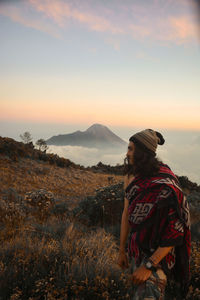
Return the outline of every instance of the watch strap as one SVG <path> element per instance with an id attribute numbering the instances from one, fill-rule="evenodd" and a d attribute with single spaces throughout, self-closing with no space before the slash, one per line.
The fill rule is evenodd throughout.
<path id="1" fill-rule="evenodd" d="M 144 265 L 148 270 L 155 271 L 156 273 L 157 269 L 154 265 L 154 262 L 149 258 L 145 258 L 144 261 Z M 145 265 L 149 262 L 153 265 L 150 267 L 150 268 Z"/>

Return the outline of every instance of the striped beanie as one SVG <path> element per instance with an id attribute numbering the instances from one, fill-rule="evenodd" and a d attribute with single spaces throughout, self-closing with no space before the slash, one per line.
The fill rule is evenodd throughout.
<path id="1" fill-rule="evenodd" d="M 157 148 L 157 145 L 163 145 L 165 141 L 161 133 L 158 132 L 151 129 L 146 129 L 144 130 L 139 132 L 130 137 L 129 140 L 137 144 L 145 150 L 148 151 L 155 153 Z"/>

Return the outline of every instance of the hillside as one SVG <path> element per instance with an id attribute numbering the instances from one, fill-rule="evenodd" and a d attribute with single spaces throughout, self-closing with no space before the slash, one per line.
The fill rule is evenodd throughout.
<path id="1" fill-rule="evenodd" d="M 13 173 L 15 178 L 10 182 L 15 181 L 20 173 L 23 174 L 24 170 L 27 174 L 27 184 L 30 176 L 30 180 L 39 176 L 43 178 L 45 175 L 52 188 L 57 184 L 54 176 L 54 172 L 60 172 L 60 177 L 58 173 L 55 178 L 65 178 L 67 182 L 69 176 L 69 188 L 67 188 L 67 194 L 70 193 L 70 184 L 75 185 L 76 181 L 71 183 L 71 179 L 74 178 L 75 180 L 79 179 L 84 182 L 88 176 L 88 189 L 90 184 L 90 183 L 95 185 L 98 178 L 106 178 L 103 184 L 111 183 L 112 181 L 123 180 L 123 165 L 110 166 L 100 162 L 96 165 L 91 167 L 85 167 L 79 164 L 74 163 L 68 159 L 60 157 L 56 154 L 43 152 L 35 148 L 32 142 L 25 144 L 22 142 L 15 141 L 14 139 L 0 136 L 0 146 L 1 166 L 1 170 L 5 169 L 3 175 L 3 179 L 7 172 L 8 175 L 8 179 L 4 180 L 9 187 L 9 181 Z M 195 190 L 200 192 L 200 186 L 190 180 L 185 176 L 177 176 L 183 189 L 185 189 L 186 193 L 189 193 Z M 58 192 L 61 192 L 60 188 L 64 188 L 58 184 Z M 81 176 L 82 173 L 86 176 Z M 33 180 L 33 187 L 35 184 Z M 17 184 L 13 183 L 17 186 Z"/>
<path id="2" fill-rule="evenodd" d="M 12 139 L 0 137 L 0 238 L 2 245 L 0 252 L 0 280 L 1 284 L 0 295 L 0 300 L 29 299 L 35 300 L 42 299 L 70 299 L 83 300 L 97 299 L 101 300 L 122 299 L 130 299 L 129 291 L 130 283 L 129 269 L 122 271 L 117 264 L 119 241 L 120 223 L 123 206 L 123 166 L 112 167 L 101 163 L 90 168 L 85 168 L 70 161 L 53 154 L 48 154 L 35 149 L 32 143 L 26 145 Z M 189 294 L 187 299 L 199 299 L 200 269 L 199 234 L 200 211 L 199 207 L 200 199 L 199 186 L 183 175 L 180 179 L 183 188 L 187 192 L 191 207 L 192 226 L 192 259 L 191 270 L 192 274 Z M 168 287 L 168 299 L 179 299 L 174 291 L 173 282 Z"/>
<path id="3" fill-rule="evenodd" d="M 5 190 L 11 187 L 15 189 L 19 195 L 23 195 L 28 191 L 35 189 L 43 189 L 50 190 L 58 197 L 60 197 L 69 201 L 70 205 L 74 206 L 76 202 L 85 197 L 94 193 L 97 188 L 108 185 L 111 183 L 122 181 L 124 176 L 120 175 L 111 175 L 108 173 L 97 172 L 95 168 L 85 168 L 82 166 L 75 164 L 69 160 L 53 154 L 46 154 L 34 148 L 32 143 L 26 144 L 21 143 L 9 138 L 0 138 L 0 176 L 1 180 L 0 191 L 0 195 Z"/>

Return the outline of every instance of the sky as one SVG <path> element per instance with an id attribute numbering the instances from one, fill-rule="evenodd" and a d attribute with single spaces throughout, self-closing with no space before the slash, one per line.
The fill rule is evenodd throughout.
<path id="1" fill-rule="evenodd" d="M 0 135 L 14 138 L 19 141 L 19 135 L 26 131 L 31 131 L 34 140 L 41 138 L 47 139 L 56 134 L 70 133 L 79 130 L 85 130 L 94 123 L 99 123 L 104 125 L 126 140 L 133 131 L 152 128 L 158 131 L 175 132 L 177 138 L 183 131 L 186 137 L 182 139 L 187 141 L 186 134 L 197 140 L 200 135 L 200 92 L 199 86 L 200 70 L 200 35 L 196 1 L 188 0 L 83 0 L 42 0 L 33 0 L 19 1 L 11 0 L 9 1 L 0 1 L 0 115 Z"/>

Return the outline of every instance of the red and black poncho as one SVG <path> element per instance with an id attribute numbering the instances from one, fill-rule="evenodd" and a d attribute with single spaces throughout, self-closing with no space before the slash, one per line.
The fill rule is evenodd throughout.
<path id="1" fill-rule="evenodd" d="M 131 227 L 131 231 L 129 237 L 128 250 L 129 258 L 135 257 L 136 266 L 139 266 L 144 256 L 151 256 L 158 247 L 165 247 L 174 246 L 170 252 L 161 260 L 160 265 L 168 277 L 180 283 L 183 295 L 187 294 L 190 278 L 190 260 L 191 244 L 190 221 L 189 207 L 186 197 L 182 191 L 178 179 L 167 164 L 160 163 L 160 170 L 158 175 L 153 177 L 145 178 L 137 176 L 130 182 L 125 191 L 125 195 L 129 202 L 129 223 Z"/>

